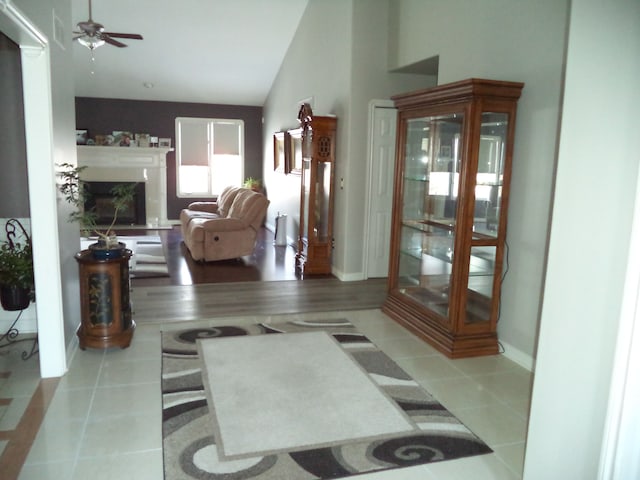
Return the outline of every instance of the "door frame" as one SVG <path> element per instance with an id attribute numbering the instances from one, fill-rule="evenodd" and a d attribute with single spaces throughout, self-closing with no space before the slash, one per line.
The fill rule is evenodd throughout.
<path id="1" fill-rule="evenodd" d="M 50 46 L 47 38 L 31 20 L 8 0 L 0 0 L 0 28 L 6 36 L 19 45 L 21 55 L 28 183 L 29 193 L 35 284 L 37 294 L 36 311 L 40 369 L 40 376 L 44 378 L 62 376 L 66 371 L 67 364 L 65 350 L 61 274 L 54 162 L 53 119 L 50 58 Z"/>

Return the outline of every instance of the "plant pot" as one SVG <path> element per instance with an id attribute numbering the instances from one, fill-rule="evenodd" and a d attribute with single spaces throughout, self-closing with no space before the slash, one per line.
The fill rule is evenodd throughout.
<path id="1" fill-rule="evenodd" d="M 13 285 L 0 285 L 0 302 L 4 310 L 11 311 L 17 311 L 27 309 L 31 300 L 30 292 L 31 292 L 30 288 L 25 288 Z"/>
<path id="2" fill-rule="evenodd" d="M 126 243 L 119 242 L 115 245 L 106 245 L 106 243 L 102 241 L 97 241 L 99 242 L 89 245 L 89 249 L 91 252 L 94 259 L 99 260 L 105 260 L 121 258 L 126 247 Z"/>

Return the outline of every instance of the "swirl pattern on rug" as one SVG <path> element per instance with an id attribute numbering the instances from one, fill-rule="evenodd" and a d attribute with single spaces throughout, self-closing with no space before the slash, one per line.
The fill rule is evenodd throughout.
<path id="1" fill-rule="evenodd" d="M 347 321 L 334 319 L 314 322 L 297 321 L 288 323 L 197 328 L 162 332 L 162 356 L 163 447 L 165 480 L 189 479 L 224 480 L 254 479 L 258 480 L 293 479 L 297 480 L 342 478 L 362 473 L 410 466 L 488 453 L 493 451 L 457 419 L 394 362 Z M 326 447 L 240 459 L 221 459 L 216 444 L 215 417 L 211 412 L 202 378 L 202 362 L 198 355 L 197 343 L 198 339 L 245 335 L 277 334 L 319 330 L 328 331 L 374 381 L 406 414 L 418 426 L 418 431 L 390 438 L 365 441 L 359 440 Z"/>

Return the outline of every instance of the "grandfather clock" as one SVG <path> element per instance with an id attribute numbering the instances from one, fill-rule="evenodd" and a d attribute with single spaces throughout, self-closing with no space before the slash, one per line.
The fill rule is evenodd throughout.
<path id="1" fill-rule="evenodd" d="M 302 131 L 302 164 L 298 250 L 296 257 L 296 270 L 304 275 L 322 275 L 331 274 L 331 254 L 333 246 L 333 211 L 335 156 L 335 141 L 337 118 L 330 116 L 314 116 L 309 104 L 302 104 L 298 116 Z"/>

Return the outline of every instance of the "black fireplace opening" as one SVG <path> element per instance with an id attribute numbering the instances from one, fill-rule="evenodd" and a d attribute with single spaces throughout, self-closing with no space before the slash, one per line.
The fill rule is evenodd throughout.
<path id="1" fill-rule="evenodd" d="M 93 210 L 96 214 L 96 223 L 99 225 L 107 225 L 111 224 L 115 212 L 115 208 L 112 201 L 114 196 L 112 190 L 116 185 L 127 184 L 136 184 L 133 199 L 126 208 L 119 211 L 115 225 L 142 225 L 146 224 L 145 182 L 85 182 L 87 194 L 84 205 L 85 210 Z"/>

